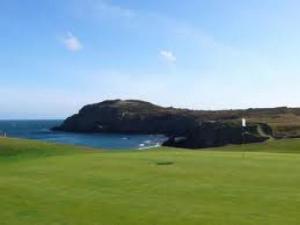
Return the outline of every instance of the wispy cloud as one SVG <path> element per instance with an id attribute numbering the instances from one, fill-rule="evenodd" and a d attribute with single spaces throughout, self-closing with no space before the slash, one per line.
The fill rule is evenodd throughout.
<path id="1" fill-rule="evenodd" d="M 228 46 L 215 38 L 214 36 L 201 29 L 201 28 L 185 22 L 176 18 L 170 17 L 164 14 L 146 10 L 142 11 L 126 7 L 108 0 L 80 0 L 81 4 L 79 4 L 78 9 L 81 12 L 80 15 L 100 21 L 113 19 L 118 21 L 118 26 L 124 26 L 128 28 L 132 31 L 137 31 L 136 34 L 148 36 L 148 31 L 151 36 L 159 36 L 161 40 L 167 39 L 169 43 L 176 42 L 176 46 L 185 45 L 193 45 L 193 48 L 214 50 L 220 52 L 225 52 L 225 56 L 229 52 L 234 54 L 238 51 L 232 46 Z M 163 49 L 161 56 L 173 63 L 176 61 L 176 56 L 171 52 Z"/>
<path id="2" fill-rule="evenodd" d="M 62 41 L 65 46 L 69 51 L 76 52 L 82 50 L 83 46 L 78 38 L 75 36 L 70 32 L 69 31 L 65 37 L 64 37 Z"/>
<path id="3" fill-rule="evenodd" d="M 129 18 L 134 16 L 135 15 L 134 11 L 130 9 L 124 8 L 118 5 L 114 5 L 109 3 L 105 1 L 99 1 L 95 4 L 95 8 L 94 9 L 99 12 L 97 13 L 103 14 L 107 16 L 123 17 L 127 17 Z"/>
<path id="4" fill-rule="evenodd" d="M 79 13 L 80 16 L 84 15 L 90 18 L 103 19 L 129 19 L 134 18 L 136 14 L 134 10 L 115 4 L 110 1 L 104 0 L 79 0 L 79 3 L 76 8 L 76 12 Z"/>
<path id="5" fill-rule="evenodd" d="M 202 52 L 199 54 L 205 54 L 206 51 L 210 51 L 210 54 L 216 54 L 217 56 L 224 55 L 236 56 L 239 55 L 239 50 L 232 46 L 226 44 L 219 40 L 215 37 L 201 28 L 181 20 L 159 13 L 151 11 L 140 11 L 137 9 L 128 8 L 118 4 L 112 3 L 111 1 L 103 0 L 98 1 L 90 0 L 89 9 L 85 12 L 93 12 L 88 14 L 88 16 L 93 15 L 101 19 L 107 19 L 118 20 L 118 26 L 123 26 L 131 31 L 137 31 L 136 34 L 154 37 L 159 37 L 162 43 L 165 39 L 171 44 L 171 48 L 175 46 L 178 49 L 177 54 L 183 57 L 184 56 L 179 53 L 184 52 L 187 57 L 193 57 L 193 52 Z M 162 49 L 160 52 L 160 57 L 166 62 L 174 64 L 177 60 L 177 56 L 171 51 L 167 49 Z M 185 48 L 192 50 L 189 54 L 186 54 Z"/>
<path id="6" fill-rule="evenodd" d="M 160 53 L 161 58 L 165 61 L 169 63 L 174 63 L 178 60 L 177 59 L 173 52 L 169 50 L 161 50 Z"/>

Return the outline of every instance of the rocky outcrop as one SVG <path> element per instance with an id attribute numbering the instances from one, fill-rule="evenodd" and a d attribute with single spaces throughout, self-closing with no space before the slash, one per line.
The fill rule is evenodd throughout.
<path id="1" fill-rule="evenodd" d="M 53 128 L 53 130 L 72 132 L 79 132 L 94 133 L 98 132 L 123 133 L 154 134 L 164 134 L 170 138 L 163 144 L 166 146 L 193 148 L 214 147 L 229 144 L 236 144 L 258 142 L 266 141 L 272 133 L 272 129 L 267 125 L 262 123 L 258 125 L 254 123 L 249 124 L 246 130 L 242 130 L 240 119 L 243 113 L 251 114 L 259 112 L 251 110 L 245 111 L 239 110 L 233 111 L 229 110 L 219 111 L 199 111 L 161 107 L 147 102 L 136 100 L 111 100 L 85 106 L 76 114 L 66 119 L 61 126 Z M 264 109 L 263 113 L 269 113 L 269 109 Z M 275 110 L 280 112 L 283 110 Z"/>
<path id="2" fill-rule="evenodd" d="M 268 126 L 264 124 L 249 124 L 246 128 L 242 128 L 240 124 L 236 123 L 228 122 L 204 122 L 198 126 L 188 131 L 185 135 L 181 136 L 174 136 L 168 139 L 163 145 L 165 146 L 186 148 L 190 148 L 195 149 L 199 148 L 216 147 L 231 144 L 256 143 L 266 141 L 272 134 L 272 129 Z"/>
<path id="3" fill-rule="evenodd" d="M 190 113 L 189 111 L 171 108 L 164 108 L 147 102 L 135 100 L 129 100 L 125 101 L 119 100 L 113 100 L 111 101 L 106 101 L 96 104 L 88 105 L 84 107 L 76 114 L 66 119 L 61 126 L 54 128 L 54 130 L 58 130 L 72 132 L 101 132 L 124 133 L 156 134 L 175 135 L 181 135 L 186 133 L 186 132 L 197 125 L 197 118 Z"/>

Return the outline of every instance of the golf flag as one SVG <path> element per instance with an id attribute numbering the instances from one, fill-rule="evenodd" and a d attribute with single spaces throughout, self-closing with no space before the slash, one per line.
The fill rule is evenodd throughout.
<path id="1" fill-rule="evenodd" d="M 242 127 L 246 128 L 245 127 L 247 126 L 247 122 L 245 118 L 242 118 Z"/>

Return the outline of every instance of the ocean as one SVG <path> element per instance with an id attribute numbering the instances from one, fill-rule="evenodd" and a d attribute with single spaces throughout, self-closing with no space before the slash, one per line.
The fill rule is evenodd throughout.
<path id="1" fill-rule="evenodd" d="M 160 146 L 162 142 L 167 139 L 162 135 L 139 135 L 117 134 L 85 134 L 62 132 L 51 131 L 50 127 L 51 128 L 58 125 L 62 123 L 62 120 L 0 120 L 0 135 L 5 135 L 8 137 L 12 137 L 29 139 L 38 140 L 57 143 L 78 145 L 97 148 L 102 148 L 114 150 L 115 149 L 145 149 Z"/>

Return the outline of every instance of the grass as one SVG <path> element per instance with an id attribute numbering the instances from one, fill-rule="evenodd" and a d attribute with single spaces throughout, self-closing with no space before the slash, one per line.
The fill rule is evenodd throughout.
<path id="1" fill-rule="evenodd" d="M 0 225 L 7 225 L 193 225 L 292 225 L 299 224 L 300 192 L 300 139 L 275 141 L 263 144 L 236 146 L 200 151 L 192 151 L 168 148 L 163 148 L 151 151 L 129 151 L 125 152 L 93 151 L 72 146 L 51 144 L 14 139 L 0 138 Z"/>
<path id="2" fill-rule="evenodd" d="M 265 123 L 271 126 L 273 131 L 274 136 L 279 137 L 291 137 L 300 136 L 300 116 L 296 113 L 281 113 L 283 114 L 266 115 L 260 114 L 262 115 L 257 115 L 250 117 L 247 118 L 249 122 L 256 122 Z"/>

